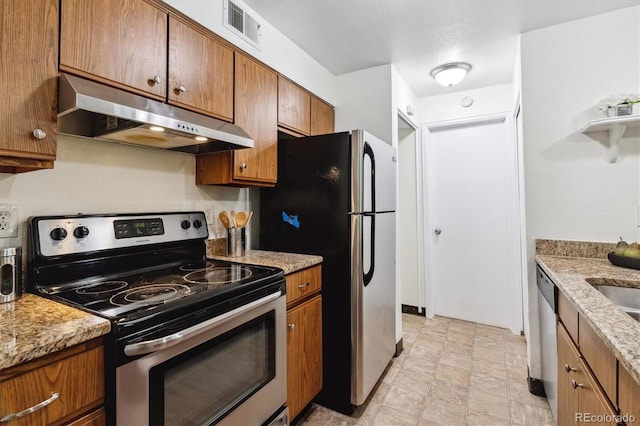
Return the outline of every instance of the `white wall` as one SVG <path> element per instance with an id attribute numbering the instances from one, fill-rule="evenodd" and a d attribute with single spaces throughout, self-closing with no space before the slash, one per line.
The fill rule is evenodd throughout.
<path id="1" fill-rule="evenodd" d="M 300 48 L 262 18 L 241 0 L 233 1 L 247 11 L 261 23 L 262 41 L 261 49 L 259 50 L 232 31 L 225 27 L 223 23 L 223 0 L 163 0 L 168 4 L 206 27 L 218 35 L 307 89 L 330 104 L 335 105 L 336 101 L 336 77 Z"/>
<path id="2" fill-rule="evenodd" d="M 416 156 L 417 142 L 416 138 L 418 133 L 415 129 L 399 129 L 398 134 L 398 209 L 397 216 L 398 220 L 397 233 L 397 269 L 398 273 L 397 288 L 401 304 L 419 307 L 424 306 L 420 298 L 420 291 L 424 295 L 424 283 L 420 283 L 418 271 L 419 266 L 418 251 L 417 179 Z M 419 290 L 421 284 L 423 288 Z"/>
<path id="3" fill-rule="evenodd" d="M 337 91 L 338 95 L 335 106 L 335 132 L 363 129 L 383 140 L 390 144 L 397 138 L 395 131 L 392 127 L 392 117 L 395 113 L 392 109 L 391 65 L 383 65 L 342 75 L 337 77 Z"/>
<path id="4" fill-rule="evenodd" d="M 465 91 L 459 91 L 448 94 L 428 97 L 419 99 L 417 105 L 417 116 L 424 122 L 435 122 L 486 115 L 501 112 L 511 111 L 513 108 L 514 89 L 512 84 L 505 84 L 478 89 Z M 469 107 L 462 107 L 461 102 L 464 97 L 469 97 L 473 99 L 473 104 Z"/>
<path id="5" fill-rule="evenodd" d="M 522 98 L 529 281 L 529 318 L 533 345 L 538 344 L 533 337 L 537 334 L 537 310 L 534 255 L 534 239 L 541 238 L 614 242 L 621 236 L 628 240 L 638 239 L 637 207 L 639 203 L 640 183 L 639 163 L 640 139 L 637 135 L 627 137 L 622 141 L 618 163 L 608 163 L 605 149 L 600 143 L 576 131 L 580 126 L 579 120 L 602 99 L 614 93 L 640 92 L 640 7 L 633 7 L 523 34 L 521 38 L 522 73 Z M 539 367 L 529 358 L 532 377 L 539 377 Z"/>
<path id="6" fill-rule="evenodd" d="M 250 209 L 247 189 L 195 185 L 195 156 L 163 150 L 136 147 L 84 138 L 67 136 L 58 136 L 58 158 L 53 169 L 17 174 L 0 174 L 0 202 L 18 204 L 20 223 L 18 239 L 0 239 L 1 246 L 25 245 L 26 218 L 34 215 L 142 212 L 167 211 L 213 208 L 216 216 L 222 210 L 243 210 Z M 213 237 L 223 232 L 223 228 L 219 225 L 209 230 Z"/>

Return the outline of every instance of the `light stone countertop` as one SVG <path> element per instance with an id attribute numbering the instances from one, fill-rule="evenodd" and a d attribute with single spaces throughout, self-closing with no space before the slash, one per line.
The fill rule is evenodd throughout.
<path id="1" fill-rule="evenodd" d="M 11 367 L 109 333 L 111 326 L 108 320 L 42 297 L 27 293 L 14 302 L 0 304 L 0 370 Z"/>
<path id="2" fill-rule="evenodd" d="M 290 253 L 259 250 L 246 250 L 245 256 L 239 257 L 232 257 L 216 255 L 209 253 L 207 254 L 209 258 L 234 262 L 258 265 L 276 267 L 282 269 L 285 275 L 322 263 L 323 259 L 321 256 Z"/>
<path id="3" fill-rule="evenodd" d="M 640 270 L 629 269 L 612 265 L 607 259 L 580 257 L 573 257 L 539 254 L 534 259 L 549 276 L 559 289 L 577 309 L 581 319 L 585 319 L 623 366 L 629 371 L 636 381 L 640 385 L 640 323 L 627 314 L 588 283 L 586 279 L 606 280 L 608 284 L 630 287 L 640 287 Z"/>

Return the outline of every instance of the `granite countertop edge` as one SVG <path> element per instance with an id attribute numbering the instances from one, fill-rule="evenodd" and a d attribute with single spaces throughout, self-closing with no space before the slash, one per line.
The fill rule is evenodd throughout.
<path id="1" fill-rule="evenodd" d="M 640 385 L 640 323 L 627 314 L 593 287 L 587 280 L 592 278 L 608 280 L 618 285 L 633 286 L 636 282 L 640 287 L 640 271 L 615 266 L 605 259 L 571 257 L 538 254 L 534 257 L 536 261 L 568 299 L 610 350 L 636 381 Z"/>
<path id="2" fill-rule="evenodd" d="M 282 269 L 285 275 L 323 263 L 323 257 L 316 255 L 312 255 L 251 249 L 245 252 L 245 256 L 239 257 L 231 257 L 209 253 L 206 256 L 212 259 L 229 261 L 239 263 L 276 267 Z"/>
<path id="3" fill-rule="evenodd" d="M 106 334 L 110 332 L 112 326 L 108 320 L 42 297 L 31 294 L 25 294 L 18 300 L 0 305 L 0 371 L 64 349 Z"/>

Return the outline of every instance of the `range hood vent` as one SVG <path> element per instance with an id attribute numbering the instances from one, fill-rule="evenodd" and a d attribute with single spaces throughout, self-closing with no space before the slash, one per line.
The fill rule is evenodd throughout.
<path id="1" fill-rule="evenodd" d="M 63 134 L 90 137 L 131 144 L 197 154 L 253 147 L 255 142 L 244 130 L 234 124 L 196 113 L 101 84 L 67 74 L 61 74 L 58 83 L 58 131 Z"/>

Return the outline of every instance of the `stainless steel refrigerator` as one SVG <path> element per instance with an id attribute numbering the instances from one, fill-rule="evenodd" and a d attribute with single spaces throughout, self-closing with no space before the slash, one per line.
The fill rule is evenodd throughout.
<path id="1" fill-rule="evenodd" d="M 323 259 L 322 271 L 323 315 L 323 389 L 316 400 L 319 404 L 344 413 L 350 413 L 365 401 L 395 352 L 395 301 L 396 151 L 392 146 L 362 130 L 294 139 L 283 139 L 278 141 L 278 182 L 275 188 L 262 189 L 260 195 L 260 249 L 322 255 Z"/>

